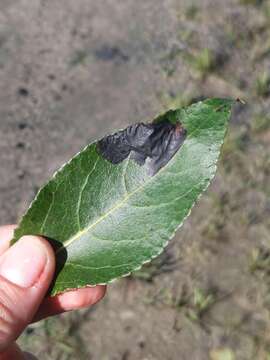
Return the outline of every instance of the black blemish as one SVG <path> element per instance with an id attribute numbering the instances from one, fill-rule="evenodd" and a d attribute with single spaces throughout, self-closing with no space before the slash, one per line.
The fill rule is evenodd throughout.
<path id="1" fill-rule="evenodd" d="M 140 123 L 129 126 L 126 129 L 105 137 L 98 142 L 98 148 L 102 156 L 113 164 L 119 164 L 130 155 L 131 159 L 141 166 L 145 164 L 147 166 L 150 176 L 156 174 L 161 168 L 167 164 L 179 149 L 183 143 L 186 137 L 186 130 L 182 127 L 181 123 L 173 124 L 165 120 L 159 123 L 147 124 Z"/>
<path id="2" fill-rule="evenodd" d="M 20 149 L 24 149 L 25 147 L 25 143 L 23 142 L 19 142 L 16 144 L 16 148 Z"/>
<path id="3" fill-rule="evenodd" d="M 21 87 L 23 88 L 19 88 L 17 92 L 19 93 L 17 94 L 23 97 L 27 97 L 29 94 L 29 93 L 28 89 Z"/>
<path id="4" fill-rule="evenodd" d="M 95 51 L 95 55 L 99 60 L 106 61 L 112 61 L 117 60 L 121 62 L 126 62 L 129 60 L 129 56 L 124 53 L 123 52 L 120 48 L 114 46 L 112 47 L 105 45 Z"/>
<path id="5" fill-rule="evenodd" d="M 27 128 L 28 124 L 27 123 L 22 121 L 22 123 L 21 121 L 18 125 L 19 130 L 23 130 Z"/>
<path id="6" fill-rule="evenodd" d="M 31 327 L 28 326 L 26 330 L 26 334 L 28 335 L 32 335 L 35 331 L 35 328 Z"/>

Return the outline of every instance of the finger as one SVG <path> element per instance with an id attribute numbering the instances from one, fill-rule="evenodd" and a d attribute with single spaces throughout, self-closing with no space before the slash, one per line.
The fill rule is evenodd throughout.
<path id="1" fill-rule="evenodd" d="M 18 346 L 14 343 L 8 348 L 8 349 L 0 354 L 0 360 L 37 360 L 34 356 L 30 354 L 25 352 L 23 353 Z"/>
<path id="2" fill-rule="evenodd" d="M 5 351 L 0 354 L 0 360 L 25 360 L 30 359 L 29 357 L 27 358 L 22 352 L 18 346 L 14 343 Z"/>
<path id="3" fill-rule="evenodd" d="M 4 226 L 0 227 L 0 256 L 8 249 L 10 245 L 10 241 L 12 240 L 15 228 L 16 228 L 16 225 L 6 225 L 8 226 Z"/>
<path id="4" fill-rule="evenodd" d="M 72 310 L 79 309 L 93 305 L 99 301 L 104 297 L 106 290 L 106 286 L 97 286 L 93 287 L 89 287 L 71 291 L 66 292 L 58 295 L 54 297 L 49 297 L 44 300 L 35 317 L 34 316 L 34 321 L 40 320 L 46 317 L 62 313 L 68 311 Z"/>
<path id="5" fill-rule="evenodd" d="M 4 253 L 0 258 L 0 352 L 4 350 L 19 336 L 22 331 L 32 319 L 45 295 L 53 277 L 55 266 L 54 254 L 52 249 L 47 241 L 39 237 L 29 236 L 25 236 L 7 250 Z"/>

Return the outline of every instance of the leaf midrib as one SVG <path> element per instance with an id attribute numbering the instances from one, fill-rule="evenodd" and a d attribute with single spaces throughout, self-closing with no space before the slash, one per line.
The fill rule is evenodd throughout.
<path id="1" fill-rule="evenodd" d="M 57 254 L 70 245 L 80 237 L 84 235 L 84 234 L 88 232 L 102 221 L 112 213 L 123 205 L 135 194 L 145 187 L 154 179 L 156 179 L 157 175 L 160 174 L 167 166 L 170 162 L 161 169 L 160 170 L 158 174 L 153 176 L 150 178 L 144 183 L 133 191 L 127 194 L 118 204 L 114 206 L 108 211 L 100 217 L 93 223 L 92 223 L 87 227 L 79 232 L 68 240 L 64 242 L 63 241 L 63 246 L 61 246 L 58 250 L 57 248 L 56 254 Z M 129 161 L 129 158 L 126 160 Z"/>
<path id="2" fill-rule="evenodd" d="M 177 156 L 178 152 L 177 152 L 171 161 L 170 161 L 162 168 L 161 168 L 157 174 L 151 177 L 144 183 L 136 189 L 133 191 L 127 194 L 118 204 L 114 206 L 110 209 L 105 214 L 100 217 L 93 223 L 92 223 L 84 229 L 80 231 L 75 235 L 68 240 L 64 242 L 63 241 L 63 246 L 62 246 L 56 250 L 56 255 L 58 254 L 64 249 L 71 245 L 72 243 L 95 227 L 112 213 L 118 209 L 122 206 L 133 196 L 148 185 L 150 183 L 155 180 L 156 180 L 157 176 L 161 173 L 171 164 L 173 159 Z M 184 146 L 185 146 L 188 140 L 200 127 L 201 126 L 198 126 L 189 134 L 183 145 Z M 128 156 L 127 162 L 129 162 L 130 158 Z M 177 150 L 180 151 L 181 149 Z"/>

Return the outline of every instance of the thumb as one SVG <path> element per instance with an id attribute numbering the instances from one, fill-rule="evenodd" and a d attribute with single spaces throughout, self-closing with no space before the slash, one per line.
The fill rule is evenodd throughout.
<path id="1" fill-rule="evenodd" d="M 6 251 L 0 258 L 0 352 L 6 350 L 9 346 L 20 334 L 32 319 L 36 312 L 47 291 L 53 276 L 55 264 L 54 255 L 53 251 L 47 241 L 39 237 L 29 236 L 25 236 Z"/>

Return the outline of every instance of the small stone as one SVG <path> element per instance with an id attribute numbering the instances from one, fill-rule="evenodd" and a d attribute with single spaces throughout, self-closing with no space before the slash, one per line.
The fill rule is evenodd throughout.
<path id="1" fill-rule="evenodd" d="M 29 94 L 29 93 L 28 89 L 27 89 L 23 87 L 19 88 L 17 92 L 18 94 L 19 95 L 23 97 L 27 97 Z"/>

